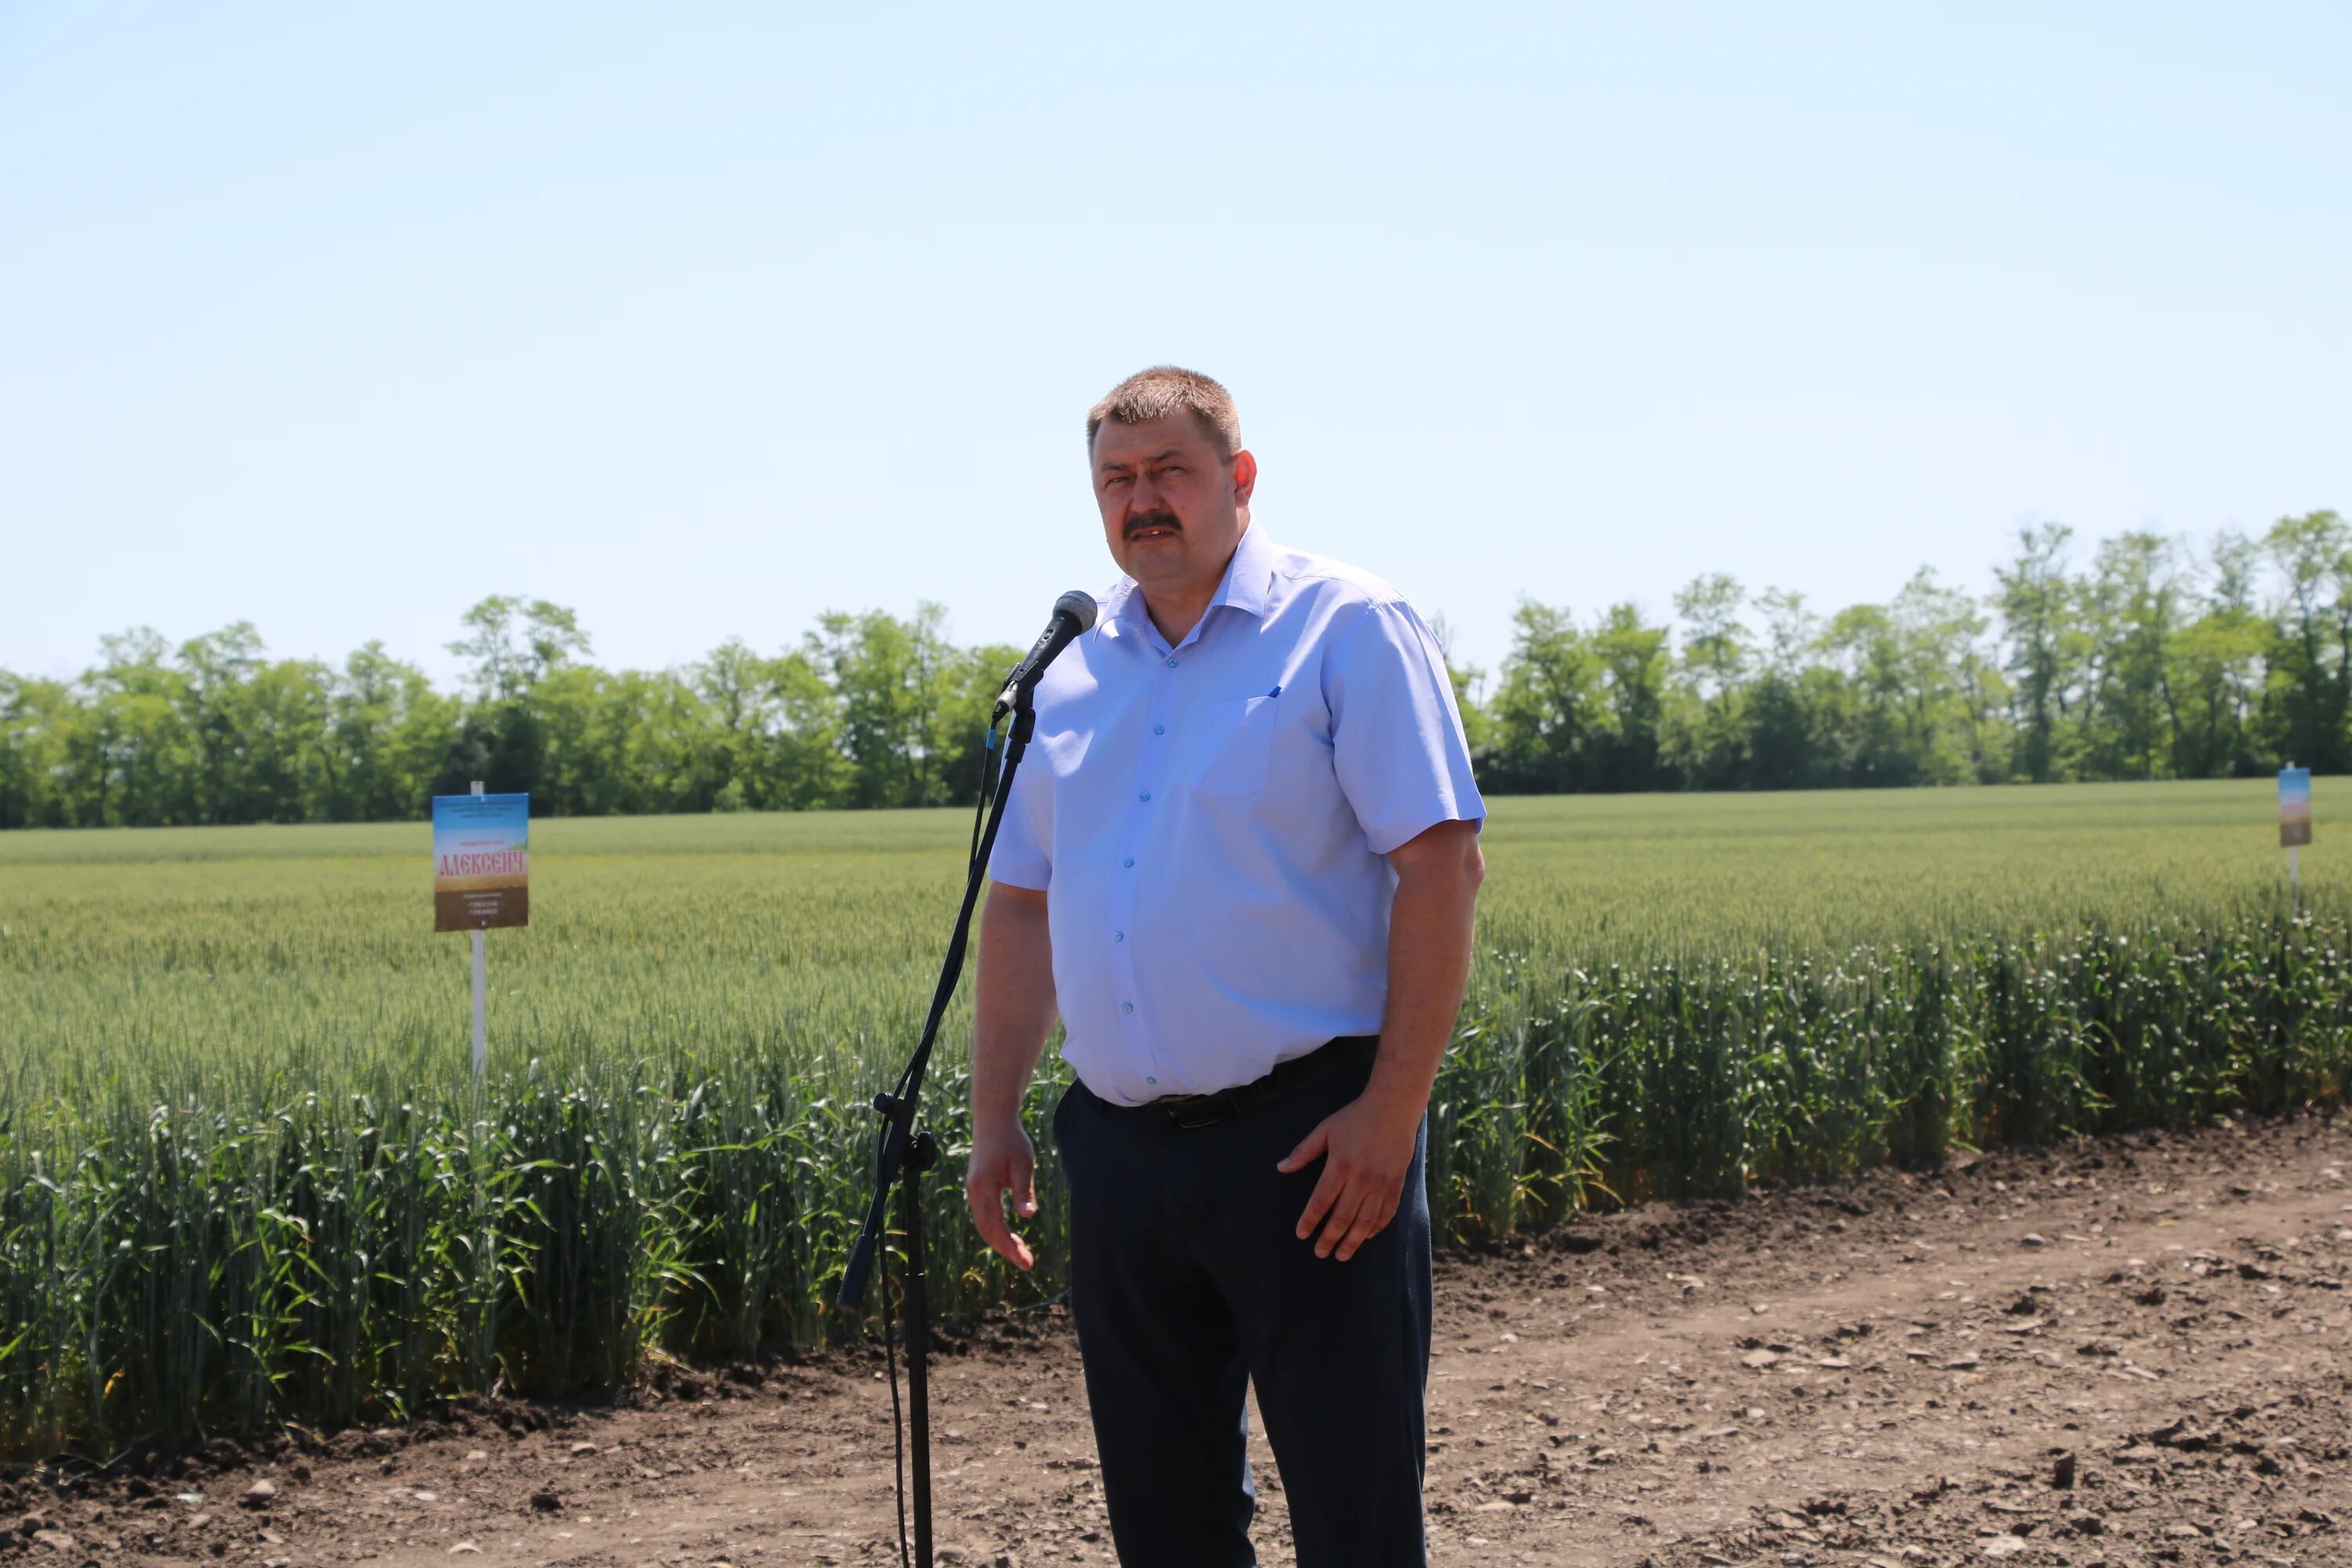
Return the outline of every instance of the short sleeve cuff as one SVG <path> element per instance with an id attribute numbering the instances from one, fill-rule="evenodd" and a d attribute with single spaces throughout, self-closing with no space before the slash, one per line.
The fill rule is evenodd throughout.
<path id="1" fill-rule="evenodd" d="M 992 882 L 1035 891 L 1047 891 L 1051 879 L 1051 866 L 1043 857 L 1015 852 L 1008 853 L 1008 847 L 1001 838 L 989 859 L 988 876 Z"/>
<path id="2" fill-rule="evenodd" d="M 1469 803 L 1438 805 L 1419 814 L 1365 826 L 1367 842 L 1375 853 L 1385 856 L 1440 824 L 1457 821 L 1469 822 L 1482 834 L 1486 814 L 1482 801 L 1474 797 Z"/>

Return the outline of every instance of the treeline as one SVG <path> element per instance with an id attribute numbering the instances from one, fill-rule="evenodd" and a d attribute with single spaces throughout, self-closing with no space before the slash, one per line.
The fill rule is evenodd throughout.
<path id="1" fill-rule="evenodd" d="M 530 791 L 535 815 L 595 815 L 968 804 L 978 786 L 986 710 L 1019 649 L 951 646 L 937 605 L 903 619 L 881 613 L 825 615 L 796 647 L 770 658 L 733 639 L 682 671 L 608 671 L 587 661 L 592 643 L 567 608 L 493 595 L 464 616 L 465 637 L 449 645 L 469 666 L 462 693 L 437 691 L 423 673 L 371 641 L 341 663 L 267 658 L 257 629 L 244 622 L 173 647 L 144 628 L 103 639 L 100 662 L 70 683 L 0 674 L 0 827 L 383 820 L 423 816 L 431 795 L 462 793 L 477 779 L 492 791 Z"/>
<path id="2" fill-rule="evenodd" d="M 1489 695 L 1476 671 L 1456 672 L 1457 689 L 1486 698 L 1468 718 L 1485 785 L 1496 793 L 1843 787 L 2229 776 L 2267 772 L 2288 759 L 2331 773 L 2352 767 L 2352 530 L 2332 510 L 2280 520 L 2258 538 L 2226 530 L 2201 544 L 2144 531 L 2105 541 L 2078 566 L 2063 525 L 2027 528 L 1985 596 L 1946 585 L 1923 568 L 1890 600 L 1818 615 L 1798 593 L 1776 588 L 1752 597 L 1728 575 L 1702 575 L 1675 596 L 1675 622 L 1657 624 L 1626 603 L 1581 622 L 1568 610 L 1525 600 L 1515 616 L 1515 641 Z"/>
<path id="3" fill-rule="evenodd" d="M 1454 671 L 1485 785 L 1495 794 L 1816 787 L 2223 776 L 2268 772 L 2288 758 L 2325 772 L 2352 771 L 2352 531 L 2333 510 L 2283 519 L 2258 537 L 2227 530 L 2200 544 L 2144 531 L 2105 541 L 2078 563 L 2064 526 L 2027 528 L 1984 596 L 1944 584 L 1924 569 L 1888 602 L 1818 614 L 1787 589 L 1751 595 L 1728 575 L 1703 575 L 1675 595 L 1671 622 L 1626 603 L 1581 618 L 1567 608 L 1523 600 L 1501 668 Z M 420 816 L 433 793 L 528 789 L 540 815 L 583 815 L 954 805 L 974 797 L 986 708 L 1017 648 L 952 645 L 941 612 L 828 614 L 795 647 L 769 657 L 734 639 L 684 669 L 649 672 L 599 668 L 572 611 L 495 595 L 464 616 L 465 689 L 450 694 L 372 642 L 341 663 L 271 658 L 245 622 L 173 647 L 146 629 L 103 639 L 100 662 L 71 682 L 0 674 L 0 827 L 370 820 Z"/>

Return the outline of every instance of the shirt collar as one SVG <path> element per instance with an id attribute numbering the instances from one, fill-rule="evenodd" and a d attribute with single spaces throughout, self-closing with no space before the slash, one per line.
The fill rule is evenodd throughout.
<path id="1" fill-rule="evenodd" d="M 1273 576 L 1276 547 L 1264 536 L 1264 531 L 1254 522 L 1244 531 L 1208 610 L 1229 605 L 1261 619 L 1265 615 Z M 1110 613 L 1100 619 L 1099 635 L 1114 638 L 1125 632 L 1138 631 L 1149 619 L 1142 594 L 1133 579 L 1123 576 L 1112 591 Z"/>

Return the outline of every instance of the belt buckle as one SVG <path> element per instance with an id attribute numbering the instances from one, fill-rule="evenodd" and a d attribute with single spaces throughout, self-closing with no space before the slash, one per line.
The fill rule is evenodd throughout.
<path id="1" fill-rule="evenodd" d="M 1210 1125 L 1222 1119 L 1223 1108 L 1216 1102 L 1225 1098 L 1221 1094 L 1189 1098 L 1191 1102 L 1181 1108 L 1171 1107 L 1166 1112 L 1173 1123 L 1181 1129 L 1191 1130 Z"/>

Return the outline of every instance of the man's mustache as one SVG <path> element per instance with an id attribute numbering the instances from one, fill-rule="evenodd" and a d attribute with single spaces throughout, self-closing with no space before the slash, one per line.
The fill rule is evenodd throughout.
<path id="1" fill-rule="evenodd" d="M 1181 532 L 1181 525 L 1172 512 L 1162 510 L 1133 516 L 1126 522 L 1122 536 L 1130 540 L 1143 530 L 1158 527 Z"/>

